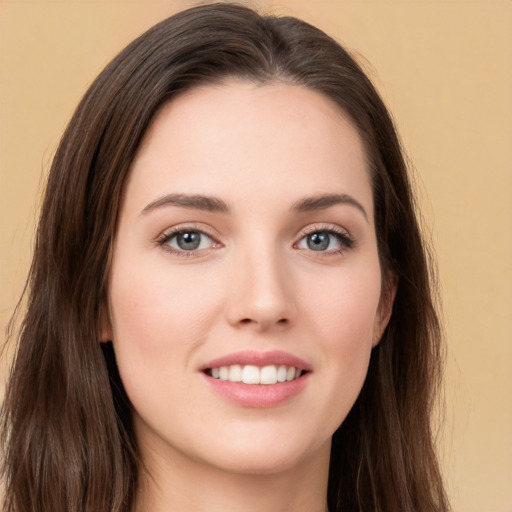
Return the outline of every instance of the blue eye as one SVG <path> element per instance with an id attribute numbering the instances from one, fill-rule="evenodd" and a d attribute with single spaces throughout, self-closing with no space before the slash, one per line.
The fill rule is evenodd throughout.
<path id="1" fill-rule="evenodd" d="M 205 249 L 212 247 L 215 244 L 211 237 L 200 231 L 196 230 L 182 230 L 165 236 L 165 237 L 161 242 L 162 245 L 166 245 L 179 252 L 187 252 Z"/>
<path id="2" fill-rule="evenodd" d="M 308 249 L 317 252 L 340 251 L 344 248 L 351 248 L 353 244 L 352 240 L 347 235 L 331 230 L 318 230 L 308 234 L 301 239 L 297 245 L 298 248 L 303 249 Z"/>

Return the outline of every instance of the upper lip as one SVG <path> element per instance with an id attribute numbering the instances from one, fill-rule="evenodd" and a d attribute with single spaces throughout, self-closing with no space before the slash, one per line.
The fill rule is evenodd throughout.
<path id="1" fill-rule="evenodd" d="M 242 366 L 251 365 L 262 367 L 270 365 L 276 365 L 292 366 L 303 371 L 311 371 L 311 366 L 303 360 L 286 352 L 277 350 L 264 352 L 252 351 L 242 351 L 229 354 L 215 359 L 201 366 L 199 370 L 204 371 L 208 369 L 234 365 L 237 364 Z"/>

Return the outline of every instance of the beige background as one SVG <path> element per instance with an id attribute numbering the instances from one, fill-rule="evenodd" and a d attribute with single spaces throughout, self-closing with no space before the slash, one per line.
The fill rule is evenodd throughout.
<path id="1" fill-rule="evenodd" d="M 512 1 L 506 0 L 469 1 L 389 0 L 372 1 L 312 0 L 252 1 L 252 5 L 302 17 L 328 31 L 357 53 L 393 112 L 409 155 L 414 164 L 427 230 L 431 231 L 438 252 L 449 354 L 446 392 L 447 398 L 446 417 L 441 444 L 446 475 L 455 512 L 512 512 L 512 255 L 512 35 Z M 164 17 L 195 2 L 185 1 L 44 1 L 0 0 L 0 327 L 3 331 L 20 293 L 29 262 L 35 220 L 45 175 L 63 128 L 89 83 L 114 54 L 143 30 Z"/>

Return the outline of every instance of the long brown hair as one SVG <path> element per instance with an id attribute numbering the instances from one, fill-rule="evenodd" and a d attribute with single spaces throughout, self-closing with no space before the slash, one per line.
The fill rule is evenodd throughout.
<path id="1" fill-rule="evenodd" d="M 116 370 L 113 349 L 98 342 L 100 319 L 107 300 L 110 255 L 124 186 L 131 163 L 147 127 L 160 107 L 178 94 L 199 84 L 216 83 L 232 76 L 259 83 L 278 81 L 302 85 L 329 96 L 352 121 L 364 141 L 373 188 L 379 253 L 386 287 L 391 275 L 397 278 L 398 286 L 391 319 L 379 345 L 373 351 L 367 378 L 357 402 L 333 437 L 328 493 L 330 511 L 443 512 L 449 509 L 435 452 L 431 417 L 441 372 L 441 335 L 434 302 L 428 253 L 418 226 L 407 169 L 393 123 L 378 93 L 354 59 L 335 41 L 307 23 L 290 17 L 261 16 L 247 7 L 222 3 L 193 8 L 166 19 L 135 40 L 104 69 L 81 101 L 64 134 L 51 167 L 34 248 L 34 255 L 26 290 L 27 308 L 19 334 L 17 351 L 2 410 L 0 437 L 6 512 L 129 512 L 132 507 L 140 468 L 129 403 Z"/>

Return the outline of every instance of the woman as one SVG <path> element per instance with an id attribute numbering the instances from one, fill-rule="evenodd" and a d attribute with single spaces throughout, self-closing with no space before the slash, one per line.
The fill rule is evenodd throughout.
<path id="1" fill-rule="evenodd" d="M 190 9 L 161 22 L 128 46 L 100 75 L 83 98 L 60 143 L 50 172 L 27 290 L 28 305 L 3 409 L 2 437 L 6 511 L 280 510 L 301 511 L 444 511 L 448 509 L 433 443 L 430 418 L 440 374 L 440 333 L 433 301 L 426 248 L 418 230 L 406 168 L 392 121 L 371 83 L 346 51 L 319 30 L 293 18 L 262 17 L 244 6 L 216 4 Z"/>

